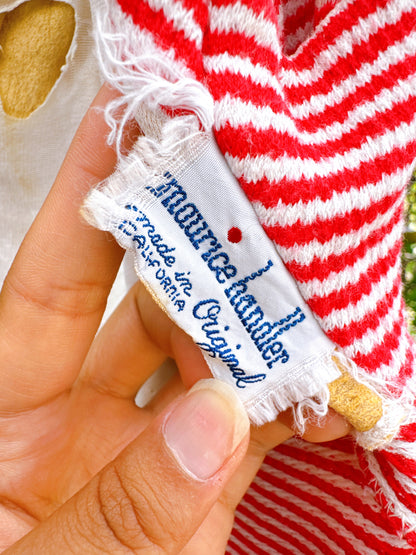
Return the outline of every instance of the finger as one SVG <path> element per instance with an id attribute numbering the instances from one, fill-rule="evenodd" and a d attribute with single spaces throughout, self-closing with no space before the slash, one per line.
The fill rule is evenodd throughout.
<path id="1" fill-rule="evenodd" d="M 242 460 L 247 446 L 249 425 L 244 410 L 230 387 L 208 379 L 192 390 L 157 418 L 146 431 L 79 493 L 43 523 L 9 550 L 14 555 L 25 553 L 84 553 L 93 554 L 130 552 L 135 553 L 178 553 L 196 532 Z M 223 534 L 220 524 L 214 534 Z"/>
<path id="2" fill-rule="evenodd" d="M 138 282 L 132 288 L 100 331 L 91 348 L 79 377 L 77 385 L 88 385 L 115 396 L 125 398 L 134 398 L 140 387 L 168 356 L 175 358 L 180 369 L 182 379 L 186 387 L 190 387 L 200 379 L 210 377 L 210 372 L 198 348 L 191 339 L 181 330 L 176 325 L 155 302 L 142 284 Z"/>
<path id="3" fill-rule="evenodd" d="M 134 398 L 139 388 L 146 380 L 163 362 L 166 358 L 166 354 L 149 334 L 143 323 L 142 313 L 143 303 L 138 301 L 144 287 L 136 283 L 107 321 L 94 341 L 89 352 L 77 381 L 76 387 L 89 386 L 116 397 L 125 398 Z M 158 318 L 160 310 L 156 305 L 150 302 L 148 308 L 153 318 Z M 170 322 L 166 322 L 161 317 L 160 328 L 161 335 L 165 333 L 166 324 L 170 329 Z"/>
<path id="4" fill-rule="evenodd" d="M 27 235 L 5 282 L 0 302 L 0 351 L 2 355 L 2 372 L 0 378 L 0 390 L 8 392 L 0 402 L 4 405 L 7 399 L 15 409 L 27 408 L 59 393 L 73 382 L 99 325 L 109 292 L 122 256 L 121 249 L 107 236 L 84 223 L 79 214 L 79 209 L 88 190 L 113 172 L 116 161 L 115 151 L 105 143 L 108 132 L 102 109 L 114 94 L 109 88 L 103 87 L 81 123 L 56 180 L 39 214 Z M 23 398 L 17 395 L 22 383 L 26 386 Z"/>
<path id="5" fill-rule="evenodd" d="M 301 437 L 306 441 L 314 443 L 331 441 L 348 435 L 352 431 L 352 427 L 343 416 L 335 412 L 332 408 L 328 408 L 327 414 L 321 417 L 308 408 L 304 413 L 305 421 L 305 429 Z M 294 433 L 299 435 L 298 429 L 294 419 L 292 410 L 287 410 L 279 415 L 278 420 L 293 430 Z M 273 430 L 271 427 L 267 434 L 263 436 L 268 443 L 273 447 Z"/>

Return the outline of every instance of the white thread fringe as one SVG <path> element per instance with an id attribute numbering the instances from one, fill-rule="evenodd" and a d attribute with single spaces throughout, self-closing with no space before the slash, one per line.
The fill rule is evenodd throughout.
<path id="1" fill-rule="evenodd" d="M 146 125 L 152 130 L 153 136 L 140 136 L 128 155 L 119 159 L 116 173 L 112 175 L 95 189 L 91 190 L 85 200 L 81 210 L 83 217 L 92 225 L 102 230 L 111 231 L 111 221 L 117 218 L 117 214 L 122 215 L 122 206 L 133 198 L 140 200 L 141 206 L 146 206 L 150 203 L 155 202 L 155 198 L 137 184 L 160 179 L 163 173 L 174 161 L 175 171 L 179 171 L 195 157 L 208 142 L 211 134 L 199 131 L 199 120 L 194 116 L 184 116 L 171 119 L 163 117 L 160 121 L 159 116 L 147 111 L 141 107 L 140 113 L 146 115 Z M 163 125 L 163 134 L 161 131 Z"/>
<path id="2" fill-rule="evenodd" d="M 302 366 L 298 374 L 294 371 L 292 383 L 282 388 L 277 388 L 275 384 L 251 405 L 246 404 L 245 407 L 252 423 L 259 426 L 276 419 L 279 413 L 288 408 L 292 409 L 294 425 L 297 434 L 303 435 L 308 422 L 319 425 L 319 419 L 324 417 L 328 413 L 329 393 L 327 384 L 339 377 L 340 373 L 333 361 L 331 352 L 317 357 Z"/>
<path id="3" fill-rule="evenodd" d="M 205 87 L 197 81 L 187 68 L 176 59 L 174 49 L 162 51 L 156 46 L 151 35 L 135 25 L 129 16 L 124 15 L 117 3 L 113 0 L 95 0 L 95 9 L 93 10 L 98 61 L 105 81 L 122 94 L 110 102 L 105 109 L 106 120 L 111 130 L 108 139 L 109 143 L 115 142 L 119 156 L 121 156 L 123 131 L 128 122 L 135 118 L 144 105 L 154 111 L 161 107 L 167 107 L 171 109 L 183 109 L 196 114 L 203 130 L 209 131 L 213 124 L 213 98 Z"/>

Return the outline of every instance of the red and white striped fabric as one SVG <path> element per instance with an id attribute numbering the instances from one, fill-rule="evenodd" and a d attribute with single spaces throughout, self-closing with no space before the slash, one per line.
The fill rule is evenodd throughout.
<path id="1" fill-rule="evenodd" d="M 404 197 L 416 156 L 416 0 L 97 0 L 96 7 L 99 37 L 104 46 L 101 56 L 103 66 L 115 62 L 105 50 L 108 36 L 117 36 L 123 60 L 151 52 L 164 56 L 171 71 L 203 84 L 214 99 L 214 130 L 221 151 L 254 207 L 263 226 L 279 252 L 324 331 L 362 370 L 384 384 L 386 394 L 409 408 L 399 433 L 376 451 L 367 451 L 351 438 L 314 446 L 296 438 L 273 450 L 238 509 L 228 553 L 335 554 L 383 554 L 416 553 L 416 409 L 412 409 L 415 387 L 415 347 L 406 327 L 406 312 L 401 296 L 400 256 Z M 134 68 L 134 62 L 127 77 L 116 67 L 111 68 L 125 94 Z"/>

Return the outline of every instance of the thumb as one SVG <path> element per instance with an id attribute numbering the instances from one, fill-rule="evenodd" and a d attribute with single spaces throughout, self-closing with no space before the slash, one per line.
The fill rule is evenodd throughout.
<path id="1" fill-rule="evenodd" d="M 249 424 L 245 411 L 231 387 L 218 381 L 210 379 L 200 381 L 184 396 L 172 404 L 150 424 L 148 428 L 86 486 L 52 515 L 10 549 L 13 555 L 24 553 L 60 554 L 71 553 L 83 554 L 124 553 L 178 553 L 195 534 L 244 456 L 247 448 Z"/>

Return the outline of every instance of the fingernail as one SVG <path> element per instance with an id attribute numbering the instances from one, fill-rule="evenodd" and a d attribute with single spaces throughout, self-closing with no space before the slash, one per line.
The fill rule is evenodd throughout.
<path id="1" fill-rule="evenodd" d="M 168 416 L 164 426 L 164 436 L 166 444 L 179 464 L 185 472 L 193 478 L 199 480 L 206 480 L 212 477 L 220 470 L 224 463 L 233 453 L 249 430 L 249 420 L 242 404 L 230 386 L 216 379 L 201 380 L 193 387 Z"/>

